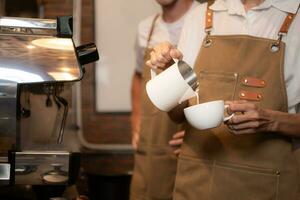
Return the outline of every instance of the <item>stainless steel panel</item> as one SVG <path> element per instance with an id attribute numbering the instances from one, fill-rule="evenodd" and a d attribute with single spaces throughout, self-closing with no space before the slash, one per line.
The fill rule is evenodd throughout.
<path id="1" fill-rule="evenodd" d="M 6 180 L 10 180 L 10 169 L 11 165 L 7 163 L 0 163 L 0 181 Z"/>
<path id="2" fill-rule="evenodd" d="M 16 145 L 16 141 L 17 121 L 16 117 L 17 107 L 17 85 L 16 83 L 8 82 L 10 81 L 1 80 L 0 85 L 0 111 L 1 109 L 0 116 L 0 155 L 6 155 L 9 150 L 13 149 Z"/>
<path id="3" fill-rule="evenodd" d="M 5 34 L 0 34 L 0 81 L 9 81 L 17 83 L 37 83 L 63 81 L 71 81 L 80 80 L 83 74 L 81 68 L 78 64 L 72 39 L 68 38 L 60 38 L 45 36 L 25 36 Z"/>
<path id="4" fill-rule="evenodd" d="M 71 84 L 63 84 L 50 84 L 22 85 L 20 88 L 20 122 L 20 144 L 18 144 L 22 150 L 26 151 L 33 150 L 37 150 L 41 151 L 45 150 L 66 151 L 71 151 L 66 147 L 65 143 L 60 143 L 59 139 L 63 139 L 63 132 L 65 124 L 68 105 L 63 104 L 68 100 L 70 105 L 72 102 L 68 93 L 71 89 Z M 63 102 L 62 99 L 68 99 Z"/>
<path id="5" fill-rule="evenodd" d="M 71 21 L 71 17 L 59 18 L 59 22 L 53 20 L 0 17 L 0 133 L 0 185 L 10 183 L 31 185 L 50 184 L 63 185 L 74 181 L 70 174 L 76 173 L 75 163 L 79 161 L 74 154 L 70 155 L 67 151 L 72 151 L 74 144 L 68 146 L 64 136 L 64 130 L 71 130 L 67 122 L 68 107 L 72 104 L 71 93 L 71 86 L 73 82 L 81 79 L 83 75 L 82 65 L 98 60 L 98 53 L 94 44 L 85 45 L 75 48 L 72 38 Z M 9 176 L 14 176 L 13 180 L 9 180 Z M 16 153 L 9 153 L 14 151 L 21 151 Z M 15 174 L 8 174 L 14 170 Z M 15 168 L 9 171 L 9 167 Z M 10 161 L 11 166 L 7 165 Z M 68 167 L 72 164 L 72 168 Z"/>
<path id="6" fill-rule="evenodd" d="M 0 26 L 3 27 L 20 27 L 25 28 L 44 29 L 52 29 L 56 30 L 57 26 L 57 24 L 56 20 L 50 19 L 40 19 L 26 18 L 22 18 L 4 17 L 0 17 Z"/>

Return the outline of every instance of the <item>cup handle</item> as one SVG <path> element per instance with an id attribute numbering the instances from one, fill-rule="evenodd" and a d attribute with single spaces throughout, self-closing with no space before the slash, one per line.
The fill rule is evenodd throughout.
<path id="1" fill-rule="evenodd" d="M 236 113 L 231 114 L 230 116 L 226 117 L 224 117 L 223 122 L 225 122 L 231 119 L 235 114 Z M 229 107 L 229 105 L 225 105 L 224 108 L 225 109 Z"/>

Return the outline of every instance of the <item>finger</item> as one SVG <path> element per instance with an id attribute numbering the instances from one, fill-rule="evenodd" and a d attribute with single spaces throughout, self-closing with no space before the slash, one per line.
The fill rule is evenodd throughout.
<path id="1" fill-rule="evenodd" d="M 170 62 L 170 59 L 165 58 L 162 54 L 163 53 L 158 53 L 160 54 L 156 54 L 156 56 L 159 62 L 166 64 Z"/>
<path id="2" fill-rule="evenodd" d="M 235 102 L 229 105 L 229 107 L 230 111 L 233 112 L 245 112 L 250 111 L 257 110 L 259 109 L 257 105 L 257 104 L 250 102 L 241 102 L 235 103 Z"/>
<path id="3" fill-rule="evenodd" d="M 162 54 L 158 54 L 160 55 L 157 55 L 158 61 L 164 64 L 162 65 L 164 66 L 159 66 L 157 67 L 163 70 L 166 69 L 166 68 L 171 66 L 175 63 L 173 59 L 170 57 L 168 58 L 162 57 Z"/>
<path id="4" fill-rule="evenodd" d="M 131 141 L 133 149 L 136 150 L 138 146 L 139 140 L 139 133 L 138 132 L 134 132 L 132 135 L 132 140 Z"/>
<path id="5" fill-rule="evenodd" d="M 137 149 L 137 145 L 136 141 L 132 140 L 132 146 L 135 151 Z"/>
<path id="6" fill-rule="evenodd" d="M 183 138 L 185 134 L 185 133 L 184 129 L 183 131 L 178 132 L 173 135 L 173 137 L 174 139 Z"/>
<path id="7" fill-rule="evenodd" d="M 159 68 L 164 69 L 168 66 L 171 66 L 169 65 L 170 61 L 164 58 L 161 53 L 157 53 L 156 51 L 155 58 L 156 56 L 157 66 Z"/>
<path id="8" fill-rule="evenodd" d="M 170 50 L 172 49 L 162 49 L 161 51 L 161 55 L 167 60 L 170 62 L 172 59 L 171 55 L 170 54 Z"/>
<path id="9" fill-rule="evenodd" d="M 146 63 L 147 66 L 153 69 L 157 69 L 157 67 L 152 65 L 151 60 L 147 60 Z"/>
<path id="10" fill-rule="evenodd" d="M 235 135 L 239 135 L 250 134 L 257 133 L 257 130 L 255 129 L 244 129 L 242 130 L 230 130 L 230 133 Z"/>
<path id="11" fill-rule="evenodd" d="M 257 121 L 264 122 L 264 123 L 272 121 L 266 111 L 262 110 L 256 111 L 257 110 L 253 110 L 251 111 L 245 112 L 241 114 L 237 114 L 231 118 L 228 122 L 228 124 L 236 124 L 253 121 Z"/>
<path id="12" fill-rule="evenodd" d="M 161 43 L 157 45 L 153 48 L 155 52 L 162 55 L 165 59 L 170 60 L 172 59 L 170 55 L 170 51 L 173 47 L 172 44 L 171 44 L 168 42 L 164 42 L 162 43 Z"/>
<path id="13" fill-rule="evenodd" d="M 244 100 L 236 100 L 230 101 L 228 100 L 223 103 L 228 104 L 230 105 L 231 104 L 240 104 L 247 103 L 250 101 Z"/>
<path id="14" fill-rule="evenodd" d="M 233 101 L 226 100 L 228 101 L 224 101 L 225 106 L 226 105 L 239 104 L 245 104 L 250 102 L 246 100 L 231 100 Z"/>
<path id="15" fill-rule="evenodd" d="M 250 121 L 248 122 L 237 124 L 228 124 L 228 127 L 232 130 L 236 130 L 251 129 L 258 128 L 263 124 L 258 121 Z"/>
<path id="16" fill-rule="evenodd" d="M 226 113 L 229 115 L 233 114 L 232 110 L 230 108 L 230 104 L 231 106 L 232 102 L 227 101 L 223 103 L 227 106 L 226 109 Z M 227 119 L 226 123 L 228 121 Z"/>
<path id="17" fill-rule="evenodd" d="M 172 58 L 170 54 L 171 49 L 174 48 L 170 43 L 166 43 L 162 46 L 161 50 L 160 48 L 159 50 L 164 58 L 170 61 L 171 59 L 172 61 Z"/>
<path id="18" fill-rule="evenodd" d="M 258 121 L 252 121 L 244 123 L 233 125 L 228 125 L 228 128 L 232 130 L 239 131 L 247 129 L 252 129 L 256 131 L 257 132 L 272 131 L 272 123 L 271 121 L 267 121 L 262 120 Z"/>
<path id="19" fill-rule="evenodd" d="M 157 69 L 157 66 L 155 65 L 156 63 L 155 62 L 156 56 L 155 52 L 151 51 L 150 53 L 150 57 L 149 60 L 146 61 L 146 65 L 153 69 Z"/>
<path id="20" fill-rule="evenodd" d="M 180 148 L 175 150 L 172 152 L 178 157 L 181 152 L 181 149 Z"/>
<path id="21" fill-rule="evenodd" d="M 183 55 L 178 49 L 174 48 L 170 50 L 170 56 L 174 59 L 176 59 L 181 60 L 183 57 Z"/>
<path id="22" fill-rule="evenodd" d="M 165 41 L 167 42 L 162 42 L 156 45 L 155 45 L 153 49 L 156 51 L 162 51 L 164 50 L 169 51 L 172 47 L 173 49 L 173 45 L 169 42 Z"/>
<path id="23" fill-rule="evenodd" d="M 151 60 L 151 65 L 155 67 L 153 68 L 162 68 L 166 65 L 164 63 L 160 63 L 158 60 L 156 53 L 152 51 L 150 54 L 151 56 L 150 62 Z"/>
<path id="24" fill-rule="evenodd" d="M 169 143 L 170 146 L 179 146 L 183 143 L 183 139 L 176 139 L 174 140 L 170 140 Z"/>

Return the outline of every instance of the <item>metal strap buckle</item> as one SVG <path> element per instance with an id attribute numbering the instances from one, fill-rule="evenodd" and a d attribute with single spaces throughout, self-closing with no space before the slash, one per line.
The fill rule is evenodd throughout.
<path id="1" fill-rule="evenodd" d="M 211 46 L 212 44 L 212 39 L 210 39 L 207 35 L 203 42 L 203 46 L 206 47 L 206 48 Z"/>
<path id="2" fill-rule="evenodd" d="M 270 51 L 273 53 L 278 52 L 280 48 L 280 44 L 282 40 L 283 36 L 287 35 L 287 34 L 283 32 L 279 32 L 278 34 L 278 38 L 276 42 L 272 43 L 270 46 Z"/>
<path id="3" fill-rule="evenodd" d="M 205 34 L 206 32 L 209 36 L 212 30 L 211 26 L 210 28 L 205 28 Z"/>

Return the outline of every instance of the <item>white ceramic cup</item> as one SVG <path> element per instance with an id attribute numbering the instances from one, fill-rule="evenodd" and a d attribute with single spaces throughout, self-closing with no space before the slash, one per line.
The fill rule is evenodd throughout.
<path id="1" fill-rule="evenodd" d="M 175 61 L 175 63 L 167 69 L 157 75 L 155 71 L 151 69 L 151 80 L 148 81 L 146 85 L 146 91 L 151 102 L 159 109 L 166 112 L 170 111 L 171 109 L 175 107 L 182 102 L 190 98 L 195 96 L 195 92 L 193 88 L 189 84 L 196 85 L 196 76 L 191 67 L 182 61 Z"/>
<path id="2" fill-rule="evenodd" d="M 185 116 L 189 124 L 193 126 L 195 128 L 201 130 L 209 129 L 217 127 L 221 125 L 221 123 L 231 119 L 234 115 L 234 114 L 229 115 L 231 116 L 226 117 L 224 116 L 224 112 L 228 105 L 224 105 L 224 101 L 222 100 L 215 100 L 217 101 L 212 101 L 204 103 L 199 104 L 185 108 L 184 111 Z"/>

